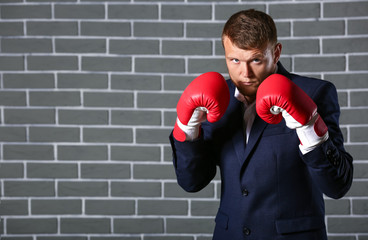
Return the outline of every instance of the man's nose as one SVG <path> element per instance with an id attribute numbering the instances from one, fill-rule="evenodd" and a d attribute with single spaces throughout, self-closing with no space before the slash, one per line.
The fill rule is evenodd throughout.
<path id="1" fill-rule="evenodd" d="M 247 78 L 251 76 L 252 75 L 252 71 L 248 63 L 244 62 L 243 62 L 241 67 L 242 71 L 242 76 Z"/>

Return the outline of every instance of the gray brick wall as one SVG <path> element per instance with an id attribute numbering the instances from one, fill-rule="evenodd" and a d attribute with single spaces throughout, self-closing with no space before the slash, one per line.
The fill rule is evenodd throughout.
<path id="1" fill-rule="evenodd" d="M 241 9 L 254 8 L 265 11 L 275 18 L 283 48 L 282 62 L 291 71 L 328 80 L 337 86 L 342 113 L 340 122 L 345 138 L 346 147 L 354 157 L 355 173 L 353 186 L 347 196 L 339 200 L 326 199 L 326 221 L 330 240 L 368 240 L 368 2 L 364 0 L 297 1 L 293 0 L 257 1 L 227 0 L 164 0 L 160 1 L 128 0 L 0 0 L 0 170 L 1 214 L 0 231 L 1 239 L 44 240 L 60 239 L 87 240 L 206 240 L 210 239 L 219 200 L 220 184 L 219 176 L 201 192 L 194 194 L 186 193 L 177 186 L 172 165 L 168 137 L 175 120 L 175 105 L 183 89 L 198 74 L 209 71 L 217 71 L 226 74 L 220 37 L 223 24 L 232 13 Z"/>

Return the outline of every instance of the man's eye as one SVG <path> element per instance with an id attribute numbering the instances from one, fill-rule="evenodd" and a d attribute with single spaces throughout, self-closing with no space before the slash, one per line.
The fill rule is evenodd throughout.
<path id="1" fill-rule="evenodd" d="M 258 63 L 262 62 L 261 61 L 260 59 L 253 59 L 253 62 Z"/>
<path id="2" fill-rule="evenodd" d="M 239 60 L 237 59 L 232 59 L 231 61 L 234 63 L 239 63 Z"/>

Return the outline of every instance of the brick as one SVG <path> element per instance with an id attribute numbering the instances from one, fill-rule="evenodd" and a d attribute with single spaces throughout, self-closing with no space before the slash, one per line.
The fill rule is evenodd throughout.
<path id="1" fill-rule="evenodd" d="M 172 151 L 171 147 L 166 146 L 165 148 L 164 146 L 164 151 L 163 156 L 164 154 L 163 158 L 165 162 L 170 162 L 171 164 L 172 160 Z"/>
<path id="2" fill-rule="evenodd" d="M 301 3 L 293 4 L 287 3 L 283 4 L 277 3 L 279 4 L 271 4 L 269 7 L 269 13 L 275 20 L 279 19 L 296 18 L 319 18 L 320 16 L 320 4 L 318 3 Z"/>
<path id="3" fill-rule="evenodd" d="M 296 72 L 317 72 L 340 71 L 344 71 L 345 69 L 345 57 L 329 57 L 324 56 L 320 57 L 296 57 L 295 60 L 295 66 L 294 68 Z"/>
<path id="4" fill-rule="evenodd" d="M 73 236 L 67 235 L 66 237 L 65 235 L 60 237 L 56 236 L 50 236 L 44 237 L 38 236 L 37 239 L 40 240 L 85 240 L 89 239 L 87 237 Z M 30 240 L 32 240 L 31 238 Z"/>
<path id="5" fill-rule="evenodd" d="M 353 53 L 358 52 L 356 53 L 364 52 L 368 52 L 368 42 L 366 38 L 345 38 L 341 39 L 324 39 L 323 42 L 323 52 L 326 53 Z"/>
<path id="6" fill-rule="evenodd" d="M 138 200 L 138 214 L 141 215 L 160 215 L 158 216 L 167 215 L 187 215 L 188 213 L 188 201 L 168 200 Z"/>
<path id="7" fill-rule="evenodd" d="M 73 4 L 75 5 L 67 4 L 60 5 L 56 4 L 54 8 L 55 8 L 55 18 L 68 19 L 104 19 L 105 17 L 105 9 L 104 5 L 97 5 L 77 4 L 79 5 Z"/>
<path id="8" fill-rule="evenodd" d="M 368 192 L 368 182 L 366 181 L 354 181 L 349 191 L 346 196 L 351 196 L 349 197 L 358 196 L 368 196 L 367 194 Z"/>
<path id="9" fill-rule="evenodd" d="M 51 109 L 4 109 L 4 115 L 5 123 L 14 124 L 50 124 L 55 123 L 55 110 Z"/>
<path id="10" fill-rule="evenodd" d="M 50 197 L 55 196 L 55 185 L 53 181 L 4 181 L 4 195 L 2 196 L 11 197 Z"/>
<path id="11" fill-rule="evenodd" d="M 106 40 L 104 39 L 56 39 L 55 42 L 55 51 L 58 53 L 106 53 Z"/>
<path id="12" fill-rule="evenodd" d="M 368 127 L 350 127 L 350 140 L 353 142 L 367 142 L 368 140 Z"/>
<path id="13" fill-rule="evenodd" d="M 164 164 L 166 165 L 161 164 L 157 165 L 151 164 L 146 164 L 142 165 L 136 164 L 133 167 L 133 173 L 134 179 L 169 179 L 176 180 L 175 170 L 174 169 L 172 165 L 173 164 Z"/>
<path id="14" fill-rule="evenodd" d="M 355 92 L 351 92 L 350 97 L 351 106 L 366 106 L 368 105 L 367 94 L 368 92 L 357 92 L 353 91 Z"/>
<path id="15" fill-rule="evenodd" d="M 367 60 L 368 62 L 368 55 L 366 56 L 350 56 L 349 59 L 349 70 L 354 71 L 365 71 L 368 67 Z"/>
<path id="16" fill-rule="evenodd" d="M 358 200 L 353 200 L 353 214 L 357 214 L 364 215 L 368 214 L 368 200 L 364 199 L 356 199 Z"/>
<path id="17" fill-rule="evenodd" d="M 168 236 L 162 235 L 164 236 L 146 236 L 145 235 L 144 240 L 194 240 L 194 238 L 190 236 L 177 236 L 179 235 L 173 236 Z M 196 238 L 199 240 L 200 240 L 200 238 Z M 209 238 L 208 240 L 210 240 Z"/>
<path id="18" fill-rule="evenodd" d="M 191 73 L 196 73 L 201 74 L 205 72 L 215 71 L 221 73 L 227 73 L 227 69 L 226 64 L 224 58 L 215 58 L 217 59 L 209 58 L 208 59 L 204 58 L 199 59 L 195 58 L 197 59 L 189 59 L 188 66 L 188 72 Z"/>
<path id="19" fill-rule="evenodd" d="M 215 19 L 218 20 L 227 20 L 235 13 L 241 10 L 239 5 L 237 4 L 217 4 L 219 5 L 215 5 Z M 263 4 L 254 4 L 250 3 L 246 5 L 247 10 L 248 9 L 255 9 L 261 11 L 266 12 L 266 6 Z"/>
<path id="20" fill-rule="evenodd" d="M 118 36 L 122 37 L 125 36 L 130 36 L 131 34 L 131 25 L 130 23 L 120 22 L 100 22 L 94 21 L 83 22 L 82 20 L 81 25 L 81 35 L 84 36 Z"/>
<path id="21" fill-rule="evenodd" d="M 30 19 L 40 19 L 44 18 L 49 19 L 51 18 L 51 6 L 49 5 L 5 5 L 0 8 L 1 18 L 6 19 L 21 19 L 25 18 Z"/>
<path id="22" fill-rule="evenodd" d="M 131 54 L 135 55 L 140 54 L 138 55 L 145 54 L 159 54 L 160 49 L 158 40 L 138 40 L 134 39 L 136 40 L 110 40 L 109 49 L 109 53 L 114 54 Z"/>
<path id="23" fill-rule="evenodd" d="M 180 97 L 180 94 L 170 93 L 139 93 L 137 98 L 138 104 L 139 107 L 148 108 L 175 108 L 178 101 Z"/>
<path id="24" fill-rule="evenodd" d="M 25 106 L 26 104 L 26 93 L 21 91 L 0 91 L 0 105 L 7 106 Z"/>
<path id="25" fill-rule="evenodd" d="M 85 203 L 85 213 L 88 215 L 120 215 L 118 216 L 125 215 L 130 215 L 135 214 L 135 205 L 136 205 L 134 200 L 95 200 L 87 199 Z"/>
<path id="26" fill-rule="evenodd" d="M 344 35 L 345 33 L 345 21 L 335 20 L 333 21 L 298 21 L 294 22 L 293 27 L 293 32 L 295 36 L 318 36 L 339 35 Z"/>
<path id="27" fill-rule="evenodd" d="M 4 74 L 3 77 L 3 82 L 4 88 L 54 88 L 55 86 L 54 81 L 54 75 L 50 74 L 34 74 L 16 73 L 14 74 Z"/>
<path id="28" fill-rule="evenodd" d="M 2 179 L 13 178 L 23 178 L 24 176 L 24 168 L 22 163 L 8 163 L 2 162 L 0 165 L 0 175 Z M 0 205 L 1 207 L 1 203 Z"/>
<path id="29" fill-rule="evenodd" d="M 0 127 L 0 141 L 7 142 L 25 142 L 26 140 L 26 128 L 20 127 Z"/>
<path id="30" fill-rule="evenodd" d="M 157 143 L 165 144 L 169 144 L 168 136 L 169 136 L 172 130 L 173 129 L 137 129 L 136 132 L 136 142 L 139 143 L 148 143 L 159 144 Z"/>
<path id="31" fill-rule="evenodd" d="M 123 5 L 112 5 L 108 6 L 108 18 L 111 19 L 158 19 L 158 6 L 156 5 L 150 5 L 136 4 L 132 5 L 130 4 L 127 4 Z"/>
<path id="32" fill-rule="evenodd" d="M 94 89 L 106 89 L 108 86 L 108 78 L 107 74 L 99 74 L 95 73 L 91 74 L 85 73 L 79 74 L 81 73 L 59 73 L 57 76 L 58 81 L 57 82 L 58 88 L 71 88 L 73 89 L 77 88 L 79 89 L 83 88 Z"/>
<path id="33" fill-rule="evenodd" d="M 169 236 L 165 235 L 161 236 L 160 235 L 158 236 L 146 236 L 145 235 L 144 240 L 194 240 L 194 238 L 190 236 L 177 236 L 179 235 L 173 236 Z M 198 238 L 196 239 L 200 240 L 202 239 Z M 210 240 L 212 239 L 207 239 Z"/>
<path id="34" fill-rule="evenodd" d="M 345 92 L 338 92 L 338 99 L 340 107 L 344 107 L 348 106 L 348 99 L 349 97 L 347 93 Z"/>
<path id="35" fill-rule="evenodd" d="M 3 36 L 20 36 L 24 35 L 24 31 L 23 24 L 22 22 L 0 22 L 0 35 Z"/>
<path id="36" fill-rule="evenodd" d="M 215 38 L 220 39 L 222 34 L 224 23 L 187 23 L 186 36 L 186 37 L 193 38 Z"/>
<path id="37" fill-rule="evenodd" d="M 331 218 L 327 218 L 327 227 L 329 232 L 332 233 L 368 233 L 367 224 L 368 226 L 368 219 L 366 218 L 354 217 L 345 217 L 333 218 L 329 217 Z"/>
<path id="38" fill-rule="evenodd" d="M 128 164 L 82 164 L 81 167 L 81 178 L 100 179 L 127 179 L 131 177 L 130 169 L 130 165 Z"/>
<path id="39" fill-rule="evenodd" d="M 129 57 L 82 57 L 82 70 L 93 71 L 131 71 L 131 58 Z"/>
<path id="40" fill-rule="evenodd" d="M 44 200 L 42 199 L 32 199 L 31 202 L 31 211 L 33 215 L 60 215 L 81 214 L 82 212 L 82 202 L 81 200 L 71 199 L 55 199 L 57 200 L 51 199 Z"/>
<path id="41" fill-rule="evenodd" d="M 175 125 L 177 116 L 176 112 L 164 112 L 164 126 L 168 126 L 171 127 Z"/>
<path id="42" fill-rule="evenodd" d="M 368 155 L 366 150 L 367 146 L 368 145 L 362 144 L 364 145 L 345 145 L 345 148 L 354 158 L 356 160 L 368 159 Z"/>
<path id="43" fill-rule="evenodd" d="M 2 39 L 1 44 L 1 46 L 2 52 L 7 53 L 51 53 L 52 51 L 52 40 L 50 39 L 38 39 L 28 38 L 20 39 L 16 39 L 10 38 L 12 39 Z"/>
<path id="44" fill-rule="evenodd" d="M 80 132 L 79 128 L 56 127 L 55 127 L 30 127 L 29 130 L 29 140 L 33 142 L 79 142 L 80 140 Z"/>
<path id="45" fill-rule="evenodd" d="M 355 163 L 354 166 L 354 178 L 358 179 L 361 178 L 368 178 L 368 164 L 364 163 Z"/>
<path id="46" fill-rule="evenodd" d="M 108 186 L 107 182 L 93 181 L 94 182 L 85 181 L 81 181 L 75 182 L 77 181 L 64 182 L 60 181 L 59 183 L 58 181 L 58 196 L 69 197 L 73 196 L 86 197 L 98 197 L 107 196 L 108 192 Z"/>
<path id="47" fill-rule="evenodd" d="M 326 215 L 349 215 L 351 206 L 350 205 L 350 201 L 345 199 L 333 200 L 335 199 L 326 199 L 325 202 L 325 209 Z"/>
<path id="48" fill-rule="evenodd" d="M 91 234 L 96 233 L 94 234 L 101 233 L 110 233 L 110 219 L 106 218 L 61 218 L 60 223 L 60 229 L 61 233 L 87 233 Z"/>
<path id="49" fill-rule="evenodd" d="M 32 36 L 74 36 L 78 35 L 78 22 L 74 21 L 70 21 L 66 22 L 62 21 L 30 21 L 26 23 L 27 31 L 27 35 Z"/>
<path id="50" fill-rule="evenodd" d="M 188 233 L 192 234 L 197 233 L 207 233 L 209 234 L 213 232 L 214 227 L 215 223 L 213 219 L 212 218 L 208 219 L 181 219 L 169 218 L 171 219 L 167 219 L 167 232 L 170 233 Z"/>
<path id="51" fill-rule="evenodd" d="M 134 98 L 133 93 L 125 93 L 117 92 L 119 93 L 109 92 L 85 92 L 84 95 L 84 106 L 91 107 L 133 107 L 134 103 Z"/>
<path id="52" fill-rule="evenodd" d="M 3 216 L 11 216 L 24 215 L 28 215 L 28 201 L 26 200 L 2 200 L 0 206 L 0 215 Z"/>
<path id="53" fill-rule="evenodd" d="M 108 112 L 104 110 L 87 110 L 83 109 L 81 110 L 59 110 L 59 124 L 81 124 L 86 125 L 97 124 L 101 125 L 102 124 L 104 125 L 108 123 Z"/>
<path id="54" fill-rule="evenodd" d="M 161 183 L 157 182 L 112 182 L 111 185 L 111 196 L 118 197 L 160 197 L 161 195 Z"/>
<path id="55" fill-rule="evenodd" d="M 364 88 L 368 88 L 368 84 L 367 77 L 368 79 L 368 74 L 356 74 L 351 73 L 347 74 L 326 74 L 324 75 L 326 80 L 333 82 L 338 89 L 349 89 Z"/>
<path id="56" fill-rule="evenodd" d="M 213 198 L 215 194 L 214 189 L 214 185 L 215 184 L 211 183 L 206 187 L 199 192 L 195 193 L 196 194 L 186 192 L 176 183 L 177 182 L 173 183 L 168 182 L 164 184 L 164 190 L 165 188 L 164 196 L 168 198 Z"/>
<path id="57" fill-rule="evenodd" d="M 185 60 L 181 58 L 168 58 L 164 57 L 166 58 L 136 58 L 135 63 L 135 71 L 138 72 L 144 72 L 163 73 L 184 73 L 185 71 Z"/>
<path id="58" fill-rule="evenodd" d="M 166 55 L 211 55 L 212 53 L 212 42 L 208 41 L 165 41 L 165 39 L 162 43 L 162 53 Z"/>
<path id="59" fill-rule="evenodd" d="M 159 22 L 158 22 L 135 22 L 133 26 L 134 26 L 134 36 L 141 37 L 182 37 L 183 35 L 183 29 L 184 27 L 182 23 Z"/>
<path id="60" fill-rule="evenodd" d="M 130 90 L 161 90 L 161 78 L 160 76 L 148 75 L 140 75 L 136 74 L 132 75 L 117 75 L 113 74 L 111 77 L 111 88 L 113 89 Z"/>
<path id="61" fill-rule="evenodd" d="M 27 145 L 20 145 L 16 144 L 14 145 L 8 144 L 10 145 L 3 145 L 3 151 L 4 159 L 9 160 L 53 160 L 54 156 L 53 151 L 54 149 L 52 145 L 35 145 L 31 144 Z"/>
<path id="62" fill-rule="evenodd" d="M 355 236 L 349 236 L 345 234 L 342 236 L 328 236 L 328 239 L 331 240 L 356 240 Z"/>
<path id="63" fill-rule="evenodd" d="M 211 5 L 173 5 L 169 4 L 171 5 L 162 5 L 161 10 L 161 15 L 162 19 L 178 19 L 185 20 L 183 19 L 198 20 L 210 20 L 212 17 L 212 12 Z"/>
<path id="64" fill-rule="evenodd" d="M 27 59 L 28 66 L 28 70 L 77 70 L 78 68 L 78 60 L 76 56 L 28 56 Z"/>
<path id="65" fill-rule="evenodd" d="M 224 56 L 225 54 L 224 47 L 223 49 L 222 41 L 215 41 L 215 56 Z"/>
<path id="66" fill-rule="evenodd" d="M 10 234 L 56 234 L 57 232 L 57 219 L 55 218 L 44 218 L 40 219 L 30 218 L 17 218 L 15 219 L 7 219 L 7 233 Z"/>
<path id="67" fill-rule="evenodd" d="M 192 216 L 216 216 L 219 206 L 219 201 L 192 201 L 191 203 L 191 207 L 190 211 Z"/>
<path id="68" fill-rule="evenodd" d="M 348 27 L 347 25 L 348 33 L 349 35 L 362 34 L 368 34 L 368 27 L 367 29 L 368 24 L 368 20 L 362 20 L 358 19 L 356 20 L 348 20 Z"/>
<path id="69" fill-rule="evenodd" d="M 11 71 L 24 70 L 24 57 L 16 56 L 0 56 L 0 71 Z"/>
<path id="70" fill-rule="evenodd" d="M 76 164 L 53 163 L 52 163 L 28 163 L 27 166 L 27 177 L 30 178 L 48 178 L 53 179 L 58 178 L 56 179 L 65 178 L 78 178 L 78 165 Z"/>
<path id="71" fill-rule="evenodd" d="M 110 142 L 108 143 L 117 142 L 121 143 L 124 142 L 133 142 L 133 133 L 132 129 L 110 128 L 84 128 L 83 131 L 83 141 L 86 142 L 98 142 L 103 143 Z"/>
<path id="72" fill-rule="evenodd" d="M 57 149 L 58 156 L 58 160 L 107 160 L 107 147 L 105 146 L 97 145 L 91 146 L 87 146 L 81 145 L 83 146 L 73 145 L 66 145 L 62 146 L 58 146 Z"/>
<path id="73" fill-rule="evenodd" d="M 189 84 L 192 81 L 197 77 L 197 75 L 193 76 L 171 75 L 166 75 L 168 76 L 164 76 L 164 89 L 167 90 L 179 90 L 183 91 Z"/>
<path id="74" fill-rule="evenodd" d="M 80 92 L 72 91 L 54 91 L 52 92 L 40 91 L 29 92 L 30 105 L 33 106 L 80 106 L 81 104 L 81 99 Z"/>
<path id="75" fill-rule="evenodd" d="M 132 219 L 115 219 L 114 222 L 114 233 L 121 233 L 127 234 L 129 233 L 134 234 L 140 233 L 138 234 L 147 233 L 163 233 L 164 229 L 164 226 L 163 219 L 159 218 L 136 218 Z"/>
<path id="76" fill-rule="evenodd" d="M 275 22 L 275 23 L 277 29 L 277 33 L 278 37 L 290 37 L 291 35 L 291 24 L 288 22 Z"/>
<path id="77" fill-rule="evenodd" d="M 159 147 L 133 146 L 111 146 L 111 160 L 128 161 L 160 161 L 161 157 L 161 151 Z"/>
<path id="78" fill-rule="evenodd" d="M 340 120 L 340 124 L 364 124 L 368 123 L 368 110 L 366 109 L 342 109 L 341 112 Z"/>
<path id="79" fill-rule="evenodd" d="M 159 111 L 152 111 L 132 110 L 133 111 L 127 110 L 121 111 L 117 110 L 113 110 L 111 113 L 111 124 L 116 125 L 144 125 L 151 126 L 160 125 L 161 123 L 161 112 Z"/>
<path id="80" fill-rule="evenodd" d="M 323 16 L 326 17 L 349 17 L 366 16 L 367 11 L 368 7 L 368 3 L 363 1 L 364 2 L 355 1 L 357 2 L 351 1 L 347 2 L 338 2 L 324 3 L 323 11 L 324 9 Z"/>

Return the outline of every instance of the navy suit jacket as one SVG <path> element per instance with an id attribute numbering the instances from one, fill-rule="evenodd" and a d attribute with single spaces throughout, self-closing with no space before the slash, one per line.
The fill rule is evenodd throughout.
<path id="1" fill-rule="evenodd" d="M 235 87 L 231 81 L 227 81 L 231 98 L 225 115 L 216 123 L 206 122 L 202 124 L 201 137 L 194 141 L 179 142 L 170 136 L 173 153 L 173 161 L 179 185 L 188 192 L 195 192 L 201 190 L 214 178 L 218 166 L 221 173 L 221 197 L 220 206 L 215 220 L 216 224 L 213 236 L 213 240 L 238 240 L 242 239 L 265 240 L 327 240 L 324 218 L 325 212 L 323 194 L 334 199 L 342 197 L 350 188 L 353 174 L 352 157 L 345 150 L 343 146 L 343 138 L 339 125 L 339 118 L 340 112 L 336 90 L 332 83 L 322 80 L 304 77 L 289 73 L 278 62 L 278 72 L 290 79 L 305 91 L 314 101 L 318 107 L 318 112 L 328 127 L 329 139 L 307 154 L 302 155 L 298 147 L 300 143 L 295 130 L 290 129 L 286 126 L 284 121 L 276 125 L 268 124 L 256 116 L 250 133 L 248 144 L 244 142 L 242 107 L 242 103 L 234 98 Z"/>

